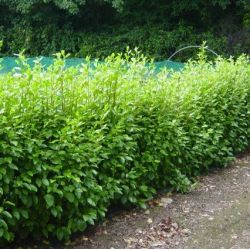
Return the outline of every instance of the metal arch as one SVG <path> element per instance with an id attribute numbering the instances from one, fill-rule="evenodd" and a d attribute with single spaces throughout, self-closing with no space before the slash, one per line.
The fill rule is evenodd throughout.
<path id="1" fill-rule="evenodd" d="M 218 56 L 219 56 L 216 52 L 212 50 L 207 47 L 205 47 L 197 45 L 189 45 L 191 46 L 187 46 L 180 49 L 175 52 L 167 59 L 168 61 L 171 60 L 172 56 L 173 57 L 180 52 L 186 49 L 193 48 L 203 48 L 215 55 Z"/>

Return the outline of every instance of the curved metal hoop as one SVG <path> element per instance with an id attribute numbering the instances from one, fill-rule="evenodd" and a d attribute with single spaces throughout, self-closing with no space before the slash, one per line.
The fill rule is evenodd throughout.
<path id="1" fill-rule="evenodd" d="M 180 49 L 175 52 L 167 59 L 168 61 L 172 59 L 170 58 L 172 58 L 177 54 L 182 51 L 186 49 L 193 48 L 203 48 L 201 47 L 203 46 L 193 45 L 189 45 L 191 46 L 187 46 Z M 205 49 L 213 54 L 217 56 L 219 56 L 216 52 L 206 47 L 203 47 Z"/>

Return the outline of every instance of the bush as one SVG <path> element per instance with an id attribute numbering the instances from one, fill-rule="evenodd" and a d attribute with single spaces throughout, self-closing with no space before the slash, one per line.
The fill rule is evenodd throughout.
<path id="1" fill-rule="evenodd" d="M 159 0 L 149 2 L 144 0 L 139 1 L 131 0 L 66 0 L 62 1 L 56 0 L 26 0 L 0 0 L 0 38 L 4 43 L 2 53 L 6 56 L 12 56 L 24 49 L 29 56 L 50 56 L 64 48 L 74 56 L 84 56 L 89 55 L 95 58 L 106 57 L 112 53 L 118 53 L 125 50 L 127 46 L 139 48 L 147 57 L 153 57 L 157 60 L 165 60 L 178 49 L 188 45 L 200 45 L 203 41 L 207 41 L 207 45 L 221 55 L 226 56 L 238 56 L 243 53 L 250 54 L 250 10 L 249 0 L 215 0 L 211 1 L 197 0 L 188 1 L 184 0 L 175 1 L 171 0 L 167 1 Z M 198 52 L 191 49 L 177 55 L 174 59 L 185 62 Z"/>
<path id="2" fill-rule="evenodd" d="M 105 58 L 113 53 L 125 52 L 128 46 L 132 48 L 137 47 L 148 57 L 153 58 L 158 61 L 162 61 L 167 59 L 177 50 L 189 45 L 200 45 L 205 40 L 208 46 L 219 54 L 228 57 L 231 55 L 238 56 L 243 53 L 250 54 L 250 49 L 249 31 L 239 29 L 237 33 L 230 33 L 221 35 L 215 34 L 211 31 L 202 32 L 198 32 L 192 26 L 184 25 L 176 25 L 173 30 L 166 26 L 166 24 L 151 24 L 139 26 L 117 26 L 104 29 L 100 32 L 75 31 L 71 25 L 64 25 L 60 30 L 56 25 L 50 24 L 42 25 L 38 27 L 31 27 L 28 23 L 17 21 L 13 28 L 5 29 L 0 26 L 0 37 L 3 42 L 2 55 L 7 56 L 18 53 L 23 49 L 28 56 L 50 56 L 63 48 L 75 57 L 83 57 L 90 56 L 94 58 Z M 197 53 L 197 49 L 188 49 L 174 56 L 173 60 L 185 62 L 189 59 L 195 57 Z M 214 59 L 212 53 L 210 58 Z"/>
<path id="3" fill-rule="evenodd" d="M 117 53 L 121 51 L 126 51 L 127 46 L 133 48 L 138 46 L 141 51 L 148 57 L 153 58 L 159 61 L 167 60 L 175 51 L 186 46 L 191 45 L 202 44 L 203 40 L 207 42 L 208 47 L 213 49 L 219 54 L 228 55 L 227 50 L 227 41 L 226 37 L 217 37 L 211 32 L 206 32 L 199 34 L 195 34 L 195 30 L 190 26 L 179 25 L 173 30 L 169 30 L 163 25 L 146 25 L 131 28 L 125 27 L 121 27 L 109 32 L 90 33 L 82 34 L 82 38 L 80 38 L 78 44 L 79 48 L 78 57 L 85 57 L 86 55 L 90 55 L 95 58 L 105 57 L 109 55 L 111 51 Z M 190 49 L 176 55 L 173 60 L 186 62 L 187 60 L 196 56 L 197 54 L 197 49 Z"/>
<path id="4" fill-rule="evenodd" d="M 190 62 L 182 72 L 175 73 L 164 70 L 156 75 L 152 66 L 145 66 L 147 60 L 137 52 L 129 52 L 124 55 L 112 55 L 102 63 L 96 62 L 95 67 L 89 67 L 88 62 L 79 68 L 63 69 L 64 61 L 59 55 L 55 63 L 45 72 L 38 63 L 33 69 L 29 68 L 24 60 L 18 72 L 0 75 L 0 114 L 0 178 L 2 184 L 0 188 L 0 237 L 2 242 L 25 237 L 39 238 L 44 237 L 56 237 L 60 240 L 67 239 L 72 233 L 84 230 L 88 224 L 92 224 L 104 217 L 110 205 L 116 204 L 145 206 L 145 201 L 149 199 L 159 190 L 170 189 L 184 192 L 188 190 L 193 177 L 214 166 L 225 166 L 232 160 L 234 155 L 244 150 L 250 142 L 250 68 L 248 59 L 242 56 L 235 61 L 218 58 L 214 64 L 206 63 L 201 59 L 197 62 Z"/>

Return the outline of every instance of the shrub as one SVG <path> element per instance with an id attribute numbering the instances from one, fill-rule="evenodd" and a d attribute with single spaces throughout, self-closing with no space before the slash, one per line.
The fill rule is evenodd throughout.
<path id="1" fill-rule="evenodd" d="M 188 190 L 193 177 L 214 166 L 225 166 L 232 160 L 233 156 L 247 147 L 250 137 L 250 68 L 248 59 L 243 56 L 234 61 L 218 58 L 214 64 L 204 62 L 201 58 L 198 62 L 190 62 L 182 72 L 175 73 L 164 70 L 156 74 L 153 68 L 142 55 L 136 52 L 124 54 L 112 55 L 102 63 L 97 62 L 93 68 L 87 63 L 78 68 L 64 69 L 64 60 L 59 57 L 48 70 L 44 71 L 38 61 L 32 70 L 23 60 L 19 71 L 0 76 L 0 114 L 0 177 L 1 181 L 0 194 L 0 237 L 2 242 L 30 236 L 34 238 L 49 237 L 56 237 L 60 240 L 67 239 L 72 233 L 84 230 L 88 224 L 92 224 L 104 217 L 109 205 L 116 204 L 145 206 L 145 201 L 149 199 L 159 190 L 170 189 L 184 192 Z"/>
<path id="2" fill-rule="evenodd" d="M 249 54 L 250 42 L 248 38 L 250 34 L 248 30 L 240 29 L 233 33 L 217 34 L 211 31 L 201 32 L 197 32 L 195 28 L 191 26 L 182 24 L 176 25 L 172 30 L 165 24 L 150 24 L 138 26 L 123 26 L 119 25 L 107 28 L 97 32 L 89 31 L 75 31 L 71 24 L 65 24 L 60 30 L 56 25 L 50 24 L 42 25 L 38 27 L 32 27 L 29 23 L 25 22 L 17 21 L 14 26 L 7 29 L 0 26 L 0 40 L 3 40 L 3 47 L 0 54 L 7 56 L 15 54 L 24 49 L 25 53 L 30 56 L 50 56 L 63 48 L 75 57 L 83 57 L 90 56 L 94 58 L 105 58 L 113 53 L 125 52 L 128 46 L 132 48 L 137 47 L 148 57 L 153 58 L 158 61 L 162 61 L 167 59 L 177 50 L 189 45 L 200 45 L 205 40 L 208 46 L 219 54 L 229 57 L 231 54 L 237 56 L 243 53 Z M 190 58 L 194 58 L 197 54 L 197 49 L 188 49 L 174 56 L 173 60 L 185 62 Z M 215 58 L 211 53 L 211 59 Z"/>

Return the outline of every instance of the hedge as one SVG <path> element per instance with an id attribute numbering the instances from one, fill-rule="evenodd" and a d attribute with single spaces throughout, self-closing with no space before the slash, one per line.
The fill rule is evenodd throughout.
<path id="1" fill-rule="evenodd" d="M 121 205 L 127 206 L 134 205 L 145 207 L 145 202 L 160 190 L 169 189 L 184 192 L 188 190 L 192 182 L 192 178 L 212 167 L 226 166 L 233 159 L 234 155 L 246 149 L 250 140 L 250 72 L 249 59 L 243 56 L 236 60 L 219 58 L 213 63 L 205 62 L 201 56 L 199 61 L 188 63 L 183 71 L 175 73 L 165 70 L 155 74 L 153 66 L 148 66 L 146 58 L 136 52 L 129 52 L 124 55 L 120 54 L 108 56 L 104 64 L 96 61 L 95 67 L 89 67 L 88 63 L 78 68 L 63 69 L 64 60 L 59 54 L 57 60 L 46 72 L 39 63 L 32 69 L 23 61 L 23 65 L 14 72 L 0 76 L 0 181 L 0 241 L 4 244 L 8 241 L 29 237 L 36 239 L 51 237 L 66 241 L 74 232 L 83 231 L 89 225 L 105 217 L 107 210 L 110 206 Z"/>

